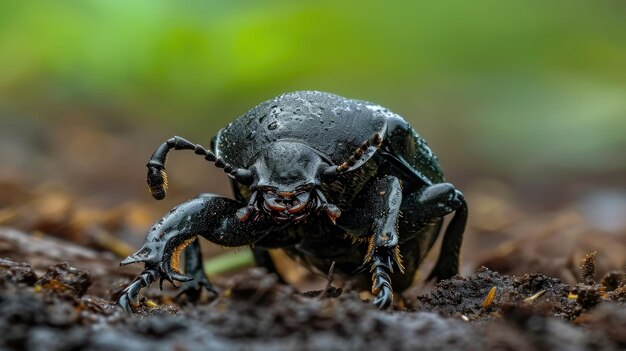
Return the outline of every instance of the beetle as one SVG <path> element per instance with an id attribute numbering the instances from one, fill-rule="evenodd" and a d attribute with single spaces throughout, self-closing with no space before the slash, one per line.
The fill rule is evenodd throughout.
<path id="1" fill-rule="evenodd" d="M 437 158 L 417 132 L 400 116 L 381 106 L 368 102 L 317 91 L 300 91 L 281 95 L 258 105 L 218 132 L 211 142 L 210 150 L 179 137 L 172 137 L 157 148 L 147 164 L 148 170 L 147 181 L 154 199 L 164 199 L 167 187 L 165 163 L 169 150 L 192 150 L 224 171 L 231 179 L 235 199 L 209 194 L 203 194 L 174 208 L 149 230 L 142 246 L 137 252 L 122 261 L 121 265 L 143 262 L 146 268 L 122 293 L 117 303 L 130 313 L 137 303 L 139 291 L 155 281 L 184 282 L 181 291 L 191 300 L 197 300 L 203 288 L 218 294 L 204 273 L 198 237 L 203 237 L 216 244 L 229 247 L 250 246 L 256 263 L 281 278 L 268 250 L 278 248 L 305 266 L 326 272 L 335 262 L 335 272 L 354 280 L 356 286 L 370 285 L 376 307 L 386 310 L 392 303 L 393 291 L 401 292 L 411 285 L 419 264 L 433 245 L 442 229 L 444 216 L 455 212 L 445 231 L 440 254 L 428 279 L 446 279 L 458 274 L 459 254 L 469 210 L 462 193 L 444 179 Z M 184 274 L 178 257 L 185 250 Z"/>

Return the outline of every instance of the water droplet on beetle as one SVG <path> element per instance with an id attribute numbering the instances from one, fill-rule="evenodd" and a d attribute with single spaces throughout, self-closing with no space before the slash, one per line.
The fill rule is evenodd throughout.
<path id="1" fill-rule="evenodd" d="M 273 130 L 277 128 L 278 126 L 277 122 L 273 121 L 275 122 L 273 122 L 268 125 L 268 129 L 271 130 Z"/>

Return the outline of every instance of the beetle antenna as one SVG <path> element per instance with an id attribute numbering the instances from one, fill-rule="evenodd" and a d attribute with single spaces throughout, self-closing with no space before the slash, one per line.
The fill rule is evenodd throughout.
<path id="1" fill-rule="evenodd" d="M 357 148 L 355 150 L 348 160 L 337 166 L 335 165 L 330 166 L 323 171 L 322 176 L 325 181 L 331 181 L 335 179 L 339 175 L 349 170 L 357 161 L 361 159 L 364 153 L 372 146 L 379 148 L 382 144 L 383 140 L 381 134 L 377 132 L 369 139 L 364 142 Z"/>
<path id="2" fill-rule="evenodd" d="M 172 149 L 177 150 L 194 150 L 194 153 L 203 156 L 206 160 L 214 163 L 216 167 L 223 169 L 225 173 L 229 174 L 242 184 L 247 185 L 252 184 L 253 178 L 252 172 L 246 169 L 238 168 L 234 169 L 233 166 L 225 162 L 221 157 L 217 157 L 213 152 L 207 150 L 202 146 L 198 144 L 194 144 L 186 139 L 176 136 L 174 136 L 159 146 L 155 151 L 147 164 L 148 170 L 147 181 L 152 195 L 155 199 L 160 200 L 164 198 L 166 193 L 168 183 L 165 171 L 165 164 L 168 152 Z"/>

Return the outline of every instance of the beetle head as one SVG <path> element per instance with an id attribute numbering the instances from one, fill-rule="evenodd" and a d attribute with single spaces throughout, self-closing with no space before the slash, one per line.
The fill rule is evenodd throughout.
<path id="1" fill-rule="evenodd" d="M 321 209 L 334 212 L 328 216 L 334 221 L 340 213 L 336 206 L 328 204 L 320 191 L 322 170 L 326 169 L 328 166 L 317 152 L 302 143 L 293 141 L 279 141 L 274 143 L 260 153 L 250 170 L 255 177 L 251 187 L 253 195 L 247 207 L 241 209 L 238 215 L 241 220 L 246 220 L 253 211 L 258 210 L 269 215 L 278 222 L 292 221 L 297 222 L 302 221 L 314 210 Z"/>

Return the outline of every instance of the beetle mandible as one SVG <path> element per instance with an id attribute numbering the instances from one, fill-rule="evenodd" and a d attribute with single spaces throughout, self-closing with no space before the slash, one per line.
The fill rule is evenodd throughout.
<path id="1" fill-rule="evenodd" d="M 354 280 L 358 286 L 371 285 L 375 305 L 383 310 L 392 304 L 393 291 L 401 292 L 411 284 L 421 261 L 433 245 L 441 230 L 444 216 L 454 212 L 443 237 L 441 253 L 428 279 L 447 279 L 458 273 L 459 253 L 468 214 L 467 205 L 461 192 L 445 181 L 437 159 L 425 142 L 402 117 L 376 104 L 316 91 L 302 91 L 284 94 L 260 104 L 224 128 L 212 139 L 210 150 L 179 137 L 173 137 L 158 147 L 149 161 L 147 181 L 154 199 L 164 199 L 167 186 L 165 162 L 169 150 L 191 150 L 225 171 L 231 179 L 235 199 L 209 194 L 203 194 L 174 208 L 149 230 L 142 246 L 137 252 L 122 261 L 121 265 L 145 262 L 145 270 L 123 291 L 118 303 L 129 313 L 137 303 L 139 291 L 154 281 L 184 281 L 181 292 L 196 301 L 203 289 L 218 293 L 204 274 L 198 235 L 218 245 L 233 247 L 249 245 L 257 264 L 278 275 L 268 249 L 279 248 L 306 266 L 326 272 L 335 261 L 335 271 Z M 179 255 L 185 250 L 184 273 L 180 269 Z"/>

